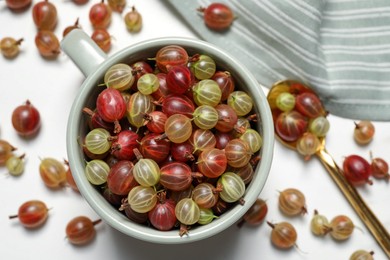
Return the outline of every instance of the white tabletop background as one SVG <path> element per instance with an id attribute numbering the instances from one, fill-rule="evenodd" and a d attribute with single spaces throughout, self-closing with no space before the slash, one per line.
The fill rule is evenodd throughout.
<path id="1" fill-rule="evenodd" d="M 67 158 L 65 137 L 68 113 L 84 77 L 68 57 L 63 53 L 54 61 L 45 60 L 39 55 L 34 42 L 36 32 L 31 13 L 32 7 L 21 13 L 13 13 L 6 6 L 4 1 L 0 1 L 0 37 L 24 38 L 20 54 L 16 59 L 8 60 L 0 56 L 0 138 L 8 141 L 17 148 L 16 154 L 26 153 L 26 170 L 21 177 L 10 176 L 4 167 L 0 168 L 0 259 L 8 259 L 159 259 L 290 259 L 347 259 L 357 249 L 373 250 L 375 259 L 387 258 L 331 179 L 325 169 L 315 157 L 306 162 L 294 152 L 275 143 L 274 158 L 267 182 L 260 196 L 267 201 L 269 211 L 265 219 L 272 222 L 290 221 L 298 231 L 297 249 L 283 251 L 273 247 L 270 241 L 270 228 L 264 223 L 257 227 L 245 225 L 240 229 L 234 226 L 206 240 L 184 245 L 164 245 L 147 243 L 127 236 L 115 230 L 104 222 L 96 226 L 97 234 L 95 241 L 83 247 L 72 246 L 65 238 L 65 227 L 69 220 L 80 215 L 86 215 L 93 219 L 99 218 L 79 194 L 69 188 L 50 190 L 43 184 L 38 171 L 40 158 L 51 157 L 61 160 Z M 142 1 L 128 0 L 128 6 L 134 5 L 143 17 L 144 23 L 140 33 L 131 34 L 126 30 L 122 17 L 129 7 L 121 14 L 113 12 L 112 23 L 108 29 L 113 39 L 112 48 L 109 55 L 127 46 L 143 40 L 165 36 L 175 36 L 196 37 L 163 1 L 154 0 Z M 373 142 L 363 147 L 357 145 L 352 138 L 355 121 L 330 115 L 331 129 L 327 137 L 327 148 L 340 166 L 346 155 L 357 154 L 369 159 L 369 151 L 390 162 L 390 123 L 375 122 L 376 132 Z M 329 218 L 342 214 L 349 216 L 358 227 L 348 241 L 336 242 L 331 237 L 319 238 L 311 234 L 309 224 L 315 209 Z M 28 100 L 41 111 L 42 129 L 36 138 L 28 140 L 19 137 L 12 127 L 11 116 L 13 109 Z M 357 188 L 360 193 L 386 227 L 390 229 L 390 217 L 389 204 L 390 182 L 373 179 L 375 185 Z M 35 231 L 22 228 L 17 219 L 9 220 L 8 216 L 16 213 L 21 204 L 30 199 L 42 199 L 50 208 L 49 217 L 45 225 Z M 99 1 L 90 1 L 81 7 L 68 0 L 51 0 L 57 7 L 59 19 L 55 32 L 61 40 L 63 29 L 79 17 L 82 28 L 89 34 L 93 32 L 88 17 L 90 6 Z M 306 195 L 308 214 L 299 217 L 289 218 L 280 213 L 278 206 L 278 191 L 291 187 L 299 189 Z"/>

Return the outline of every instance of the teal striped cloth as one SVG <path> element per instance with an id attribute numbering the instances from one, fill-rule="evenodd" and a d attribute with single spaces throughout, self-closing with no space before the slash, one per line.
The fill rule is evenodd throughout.
<path id="1" fill-rule="evenodd" d="M 202 0 L 166 0 L 196 33 L 200 38 L 216 45 L 230 53 L 247 66 L 262 85 L 270 88 L 275 82 L 286 79 L 294 79 L 308 84 L 319 94 L 329 112 L 337 116 L 354 119 L 380 121 L 390 121 L 390 0 L 224 0 L 218 1 L 228 5 L 237 16 L 230 29 L 225 32 L 215 32 L 207 28 L 200 13 L 195 10 L 200 7 L 205 7 L 216 1 Z"/>

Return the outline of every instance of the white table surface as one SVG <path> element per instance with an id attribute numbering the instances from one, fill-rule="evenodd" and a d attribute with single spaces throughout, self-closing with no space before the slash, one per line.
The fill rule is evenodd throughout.
<path id="1" fill-rule="evenodd" d="M 374 250 L 376 259 L 386 259 L 385 255 L 328 175 L 325 169 L 315 157 L 306 163 L 295 153 L 275 143 L 274 160 L 266 185 L 259 196 L 267 201 L 269 211 L 266 219 L 272 222 L 289 221 L 296 227 L 298 234 L 297 249 L 282 251 L 272 246 L 270 240 L 270 228 L 264 223 L 258 227 L 244 226 L 240 229 L 234 226 L 223 232 L 203 241 L 180 245 L 163 245 L 146 243 L 126 236 L 104 223 L 97 225 L 97 237 L 92 243 L 82 247 L 73 246 L 65 240 L 65 227 L 69 220 L 78 215 L 85 215 L 93 219 L 99 218 L 80 195 L 69 188 L 53 191 L 45 187 L 38 173 L 39 158 L 52 157 L 60 160 L 67 158 L 65 141 L 67 118 L 73 100 L 84 78 L 68 57 L 63 53 L 54 61 L 45 60 L 39 55 L 34 42 L 36 29 L 32 21 L 31 8 L 22 13 L 12 13 L 0 0 L 0 38 L 7 36 L 24 39 L 20 54 L 16 59 L 8 60 L 0 56 L 0 138 L 8 141 L 18 148 L 17 154 L 26 153 L 26 169 L 23 175 L 17 178 L 8 175 L 4 167 L 0 169 L 0 259 L 138 259 L 290 259 L 347 259 L 356 249 Z M 164 36 L 177 36 L 196 37 L 163 1 L 150 0 L 146 1 L 128 1 L 129 6 L 136 5 L 144 20 L 142 31 L 136 35 L 127 32 L 120 14 L 114 12 L 109 31 L 113 38 L 113 45 L 109 55 L 127 46 L 145 39 Z M 351 154 L 357 154 L 369 159 L 369 150 L 373 151 L 374 155 L 390 161 L 389 147 L 390 143 L 390 123 L 375 122 L 376 132 L 374 140 L 368 146 L 360 147 L 352 139 L 354 124 L 352 119 L 343 119 L 330 115 L 331 129 L 327 138 L 327 148 L 340 166 L 344 157 Z M 340 214 L 348 215 L 358 227 L 347 241 L 337 242 L 329 237 L 319 238 L 312 235 L 308 225 L 315 209 L 330 218 Z M 12 127 L 11 116 L 13 109 L 28 99 L 40 110 L 43 125 L 39 135 L 30 141 L 19 137 Z M 8 216 L 16 213 L 20 204 L 31 199 L 40 199 L 50 207 L 48 222 L 38 230 L 28 230 L 22 227 L 16 219 L 9 221 Z M 358 188 L 360 193 L 386 227 L 390 229 L 390 212 L 388 208 L 390 183 L 374 179 L 374 185 Z M 77 6 L 69 0 L 52 0 L 58 11 L 59 19 L 55 32 L 61 40 L 63 29 L 79 17 L 81 26 L 88 33 L 93 32 L 87 16 L 90 6 L 99 1 L 91 1 L 83 6 Z M 289 218 L 278 212 L 278 192 L 289 187 L 298 188 L 306 195 L 308 214 L 300 217 Z"/>

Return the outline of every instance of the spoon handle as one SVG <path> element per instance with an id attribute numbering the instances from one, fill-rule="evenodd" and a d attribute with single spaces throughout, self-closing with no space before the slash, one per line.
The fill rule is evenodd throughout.
<path id="1" fill-rule="evenodd" d="M 340 189 L 349 202 L 361 219 L 366 226 L 372 234 L 387 256 L 390 258 L 390 238 L 389 234 L 385 228 L 375 215 L 370 209 L 361 197 L 355 188 L 345 178 L 341 169 L 337 165 L 331 155 L 323 148 L 316 154 Z"/>

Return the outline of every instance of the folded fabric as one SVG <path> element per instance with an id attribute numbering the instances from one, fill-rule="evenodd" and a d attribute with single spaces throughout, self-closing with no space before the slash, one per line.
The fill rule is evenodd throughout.
<path id="1" fill-rule="evenodd" d="M 218 46 L 234 56 L 250 70 L 261 84 L 268 88 L 278 81 L 286 79 L 298 80 L 311 86 L 319 95 L 330 113 L 345 118 L 390 121 L 390 0 L 256 0 L 252 1 L 230 0 L 220 0 L 219 2 L 227 4 L 233 11 L 236 17 L 232 25 L 227 31 L 221 32 L 212 31 L 204 24 L 202 14 L 196 10 L 200 7 L 205 7 L 216 1 L 200 0 L 166 0 L 199 36 L 202 39 Z"/>

